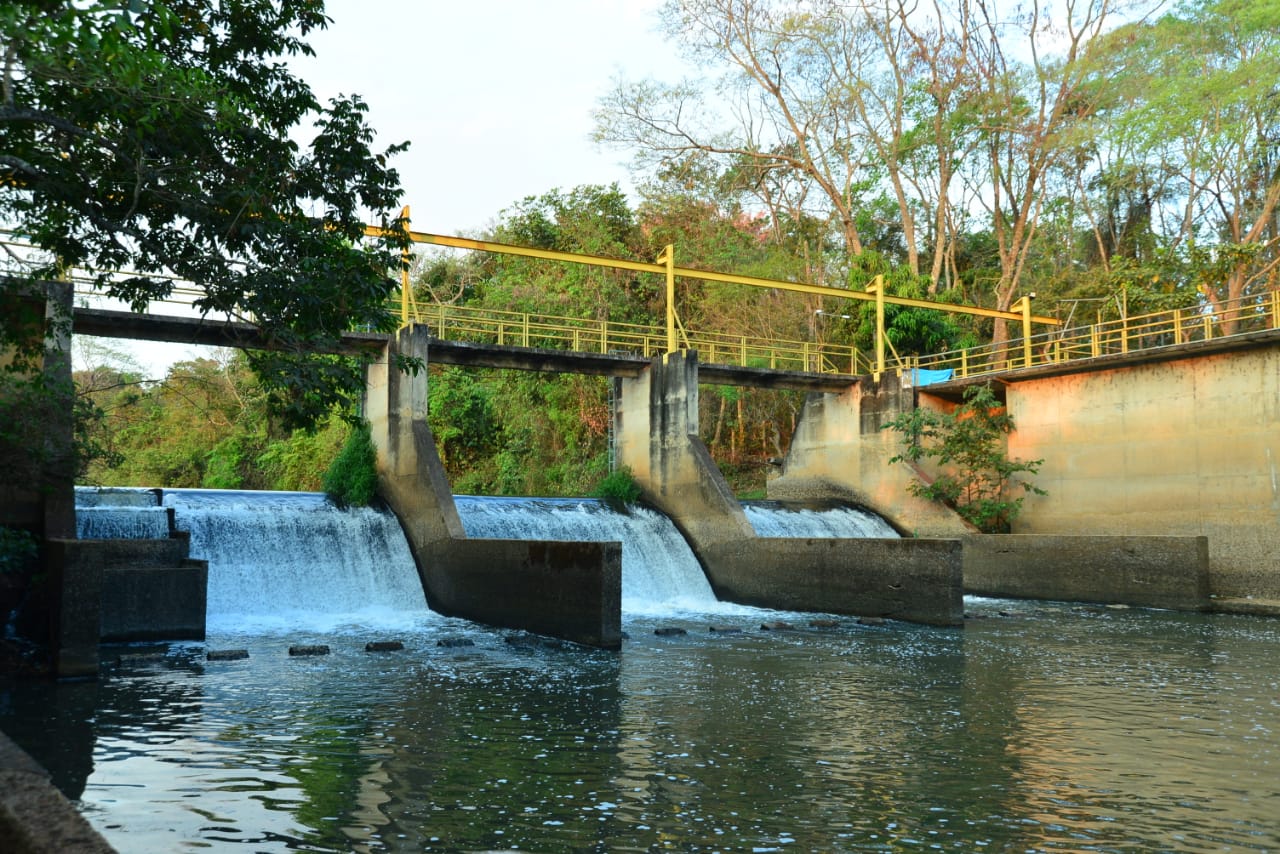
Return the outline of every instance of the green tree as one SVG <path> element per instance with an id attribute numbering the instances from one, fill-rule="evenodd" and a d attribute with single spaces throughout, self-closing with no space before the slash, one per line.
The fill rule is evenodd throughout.
<path id="1" fill-rule="evenodd" d="M 361 373 L 353 362 L 301 369 L 294 355 L 332 346 L 347 328 L 386 328 L 390 321 L 384 309 L 405 237 L 397 228 L 374 240 L 363 239 L 368 213 L 392 226 L 401 191 L 397 172 L 386 163 L 404 144 L 375 153 L 362 99 L 351 95 L 321 106 L 306 83 L 293 76 L 281 58 L 311 52 L 305 36 L 328 23 L 321 0 L 138 0 L 82 3 L 69 0 L 12 0 L 0 6 L 0 218 L 47 254 L 0 281 L 1 299 L 72 267 L 93 270 L 95 288 L 140 310 L 173 291 L 170 273 L 195 283 L 203 293 L 194 306 L 205 316 L 254 321 L 281 352 L 249 357 L 290 424 L 312 424 L 336 405 L 351 406 L 361 385 Z M 41 342 L 6 316 L 0 326 L 0 343 L 37 357 Z M 294 139 L 308 125 L 315 129 L 308 146 Z M 122 278 L 106 272 L 115 268 L 136 271 Z"/>
<path id="2" fill-rule="evenodd" d="M 372 442 L 370 426 L 367 422 L 361 422 L 352 429 L 344 446 L 324 476 L 323 482 L 324 490 L 329 499 L 339 507 L 366 506 L 371 503 L 377 492 L 376 450 Z"/>
<path id="3" fill-rule="evenodd" d="M 909 489 L 913 495 L 943 502 L 952 507 L 964 518 L 985 533 L 1008 532 L 1022 505 L 1026 493 L 1041 495 L 1048 494 L 1020 476 L 1036 474 L 1043 460 L 1024 461 L 1008 458 L 1005 439 L 1014 429 L 1013 420 L 987 385 L 972 386 L 965 391 L 963 403 L 949 414 L 919 407 L 901 414 L 882 428 L 899 432 L 906 446 L 903 452 L 891 458 L 889 462 L 909 465 L 921 476 L 910 484 Z M 928 459 L 938 472 L 930 479 L 922 475 L 918 464 Z"/>

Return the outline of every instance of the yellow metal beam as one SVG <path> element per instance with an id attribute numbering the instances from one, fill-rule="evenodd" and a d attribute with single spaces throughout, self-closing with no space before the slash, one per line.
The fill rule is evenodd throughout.
<path id="1" fill-rule="evenodd" d="M 426 232 L 410 231 L 410 237 L 415 242 L 465 249 L 664 275 L 669 271 L 666 263 L 648 263 L 533 248 L 482 240 L 441 235 Z M 877 299 L 875 294 L 824 286 L 676 267 L 671 267 L 674 276 L 707 281 L 714 281 L 846 299 L 872 301 Z M 884 303 L 986 317 L 1022 321 L 1022 313 L 885 295 Z M 1032 315 L 1031 322 L 1055 326 L 1062 325 L 1056 318 Z M 384 230 L 375 226 L 366 226 L 366 235 L 381 236 Z"/>

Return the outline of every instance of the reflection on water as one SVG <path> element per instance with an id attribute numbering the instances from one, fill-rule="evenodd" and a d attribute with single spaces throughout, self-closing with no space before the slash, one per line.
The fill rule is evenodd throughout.
<path id="1" fill-rule="evenodd" d="M 991 614 L 955 631 L 905 625 L 816 627 L 794 614 L 795 632 L 759 632 L 765 614 L 628 618 L 622 653 L 511 647 L 499 632 L 426 614 L 412 631 L 399 631 L 407 650 L 378 656 L 362 650 L 379 633 L 354 629 L 318 637 L 223 635 L 209 640 L 209 648 L 247 647 L 248 661 L 205 662 L 201 644 L 170 645 L 162 657 L 127 657 L 107 668 L 98 684 L 0 686 L 0 726 L 48 765 L 96 826 L 123 851 L 216 850 L 264 851 L 649 850 L 909 850 L 1188 851 L 1267 850 L 1280 845 L 1279 678 L 1274 667 L 1280 624 L 1260 619 L 979 601 L 969 610 Z M 317 640 L 331 644 L 328 658 L 289 659 L 287 645 Z M 688 627 L 686 637 L 656 637 L 655 625 Z M 445 637 L 467 637 L 474 647 L 437 647 Z M 710 623 L 742 632 L 709 633 Z"/>

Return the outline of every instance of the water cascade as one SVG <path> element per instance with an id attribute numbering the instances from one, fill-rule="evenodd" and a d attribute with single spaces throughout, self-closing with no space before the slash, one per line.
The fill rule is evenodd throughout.
<path id="1" fill-rule="evenodd" d="M 209 561 L 208 620 L 210 629 L 231 626 L 241 630 L 252 624 L 266 629 L 296 625 L 409 622 L 426 614 L 426 602 L 411 553 L 394 516 L 369 508 L 335 509 L 318 493 L 254 492 L 211 490 L 164 490 L 163 504 L 174 509 L 177 528 L 191 532 L 191 556 Z"/>
<path id="2" fill-rule="evenodd" d="M 428 612 L 416 569 L 399 524 L 391 514 L 367 508 L 338 510 L 317 493 L 80 488 L 77 492 L 77 522 L 81 538 L 154 538 L 168 536 L 167 510 L 173 508 L 176 527 L 191 533 L 191 556 L 209 561 L 208 620 L 210 628 L 265 629 L 298 625 L 377 623 L 419 619 Z M 457 507 L 468 536 L 479 538 L 621 542 L 623 550 L 623 612 L 632 615 L 735 609 L 716 599 L 696 557 L 673 523 L 661 513 L 636 505 L 621 512 L 596 499 L 516 498 L 457 496 Z M 760 537 L 893 537 L 897 534 L 878 516 L 855 508 L 784 505 L 774 502 L 749 502 L 743 507 Z"/>
<path id="3" fill-rule="evenodd" d="M 759 537 L 802 538 L 898 538 L 899 534 L 880 516 L 864 509 L 842 505 L 819 506 L 790 504 L 768 501 L 743 502 L 744 511 Z"/>
<path id="4" fill-rule="evenodd" d="M 623 554 L 623 613 L 666 613 L 672 610 L 715 610 L 718 604 L 703 571 L 684 538 L 666 516 L 646 508 L 633 506 L 621 513 L 594 499 L 510 498 L 456 496 L 456 503 L 468 537 L 486 538 L 576 541 L 621 541 Z"/>
<path id="5" fill-rule="evenodd" d="M 102 489 L 76 487 L 76 509 L 77 537 L 81 539 L 159 539 L 169 537 L 168 511 L 159 505 L 159 489 Z"/>

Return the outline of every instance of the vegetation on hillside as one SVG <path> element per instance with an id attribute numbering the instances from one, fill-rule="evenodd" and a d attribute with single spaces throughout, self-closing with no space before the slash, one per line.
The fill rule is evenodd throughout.
<path id="1" fill-rule="evenodd" d="M 636 156 L 637 197 L 629 200 L 615 185 L 557 189 L 513 202 L 482 237 L 534 247 L 650 261 L 673 243 L 678 264 L 860 290 L 879 274 L 891 293 L 1002 308 L 1035 290 L 1038 310 L 1078 321 L 1269 294 L 1280 285 L 1280 3 L 1192 0 L 1175 5 L 1107 0 L 1043 14 L 991 17 L 989 3 L 949 0 L 926 13 L 900 2 L 855 6 L 831 0 L 669 0 L 662 25 L 702 70 L 707 84 L 623 80 L 598 104 L 597 137 Z M 207 286 L 210 311 L 255 316 L 291 348 L 326 341 L 353 322 L 379 327 L 399 245 L 359 242 L 360 208 L 393 209 L 396 176 L 372 150 L 358 98 L 323 106 L 269 57 L 305 50 L 304 35 L 325 22 L 318 3 L 288 4 L 267 20 L 261 6 L 197 1 L 180 16 L 158 2 L 133 13 L 74 4 L 14 3 L 0 13 L 8 53 L 6 103 L 0 106 L 0 175 L 24 192 L 6 192 L 0 212 L 66 262 L 139 268 L 143 275 L 102 285 L 141 306 L 168 286 L 152 274 L 165 265 Z M 154 382 L 109 361 L 76 375 L 81 398 L 105 414 L 84 420 L 101 451 L 88 476 L 99 482 L 313 489 L 350 434 L 359 371 L 350 362 L 244 355 L 185 361 Z M 610 386 L 604 379 L 431 366 L 429 412 L 442 459 L 458 492 L 586 495 L 609 474 Z M 661 324 L 664 284 L 655 276 L 501 255 L 422 252 L 412 273 L 419 301 L 621 323 Z M 685 325 L 698 330 L 871 347 L 873 325 L 867 305 L 728 284 L 680 281 L 676 304 Z M 784 454 L 803 401 L 799 394 L 709 386 L 700 391 L 702 438 L 740 492 L 762 489 L 769 459 Z M 902 355 L 1003 339 L 1003 323 L 889 306 L 887 335 Z M 319 118 L 313 145 L 297 151 L 281 140 L 304 118 Z M 131 74 L 166 83 L 172 99 L 129 84 Z M 98 50 L 80 62 L 72 46 L 91 42 L 118 51 L 118 62 Z M 318 208 L 335 227 L 322 227 L 309 213 Z"/>

